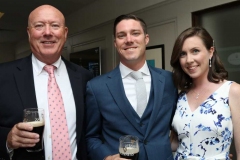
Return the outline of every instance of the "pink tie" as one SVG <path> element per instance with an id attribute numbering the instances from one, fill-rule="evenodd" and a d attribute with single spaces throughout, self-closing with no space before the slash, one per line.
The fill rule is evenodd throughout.
<path id="1" fill-rule="evenodd" d="M 71 154 L 69 136 L 66 118 L 66 115 L 62 98 L 60 89 L 59 88 L 56 81 L 54 73 L 55 66 L 50 65 L 46 65 L 45 67 L 44 65 L 44 70 L 48 72 L 49 76 L 48 81 L 48 99 L 50 119 L 51 128 L 52 136 L 52 154 L 53 160 L 71 160 Z"/>

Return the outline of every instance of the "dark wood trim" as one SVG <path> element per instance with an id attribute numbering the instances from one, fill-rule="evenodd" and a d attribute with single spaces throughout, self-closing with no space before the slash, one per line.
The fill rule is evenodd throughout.
<path id="1" fill-rule="evenodd" d="M 162 48 L 162 69 L 165 69 L 165 49 L 164 44 L 159 45 L 151 46 L 146 47 L 146 50 L 160 48 Z"/>
<path id="2" fill-rule="evenodd" d="M 217 6 L 213 7 L 198 11 L 194 12 L 192 12 L 192 26 L 201 26 L 201 24 L 200 19 L 202 14 L 208 13 L 216 11 L 226 10 L 227 9 L 231 9 L 231 8 L 240 6 L 240 1 L 236 1 L 232 2 L 229 3 L 225 4 L 224 4 Z"/>

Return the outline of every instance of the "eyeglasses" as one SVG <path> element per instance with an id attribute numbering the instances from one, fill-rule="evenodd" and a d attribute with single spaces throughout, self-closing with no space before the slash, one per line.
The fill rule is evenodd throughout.
<path id="1" fill-rule="evenodd" d="M 47 27 L 48 26 L 50 30 L 59 30 L 62 26 L 60 24 L 56 23 L 49 24 L 47 23 L 38 23 L 34 24 L 31 28 L 33 28 L 39 31 L 45 31 Z"/>

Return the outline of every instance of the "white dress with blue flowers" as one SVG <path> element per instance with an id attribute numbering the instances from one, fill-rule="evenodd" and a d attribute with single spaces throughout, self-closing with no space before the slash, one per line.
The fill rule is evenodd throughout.
<path id="1" fill-rule="evenodd" d="M 172 124 L 173 128 L 178 134 L 179 145 L 175 154 L 174 157 L 175 160 L 214 160 L 229 160 L 228 155 L 233 136 L 233 129 L 232 120 L 229 103 L 229 91 L 232 81 L 227 81 L 221 86 L 207 99 L 194 111 L 192 112 L 188 104 L 186 93 L 180 94 L 177 105 L 177 108 L 173 120 Z"/>

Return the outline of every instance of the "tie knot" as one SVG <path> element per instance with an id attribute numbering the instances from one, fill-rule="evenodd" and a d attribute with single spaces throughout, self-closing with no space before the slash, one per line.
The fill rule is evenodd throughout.
<path id="1" fill-rule="evenodd" d="M 132 76 L 135 80 L 142 79 L 142 73 L 139 71 L 133 71 L 131 74 Z"/>
<path id="2" fill-rule="evenodd" d="M 45 71 L 49 73 L 47 74 L 53 74 L 56 67 L 52 65 L 45 65 L 44 68 Z"/>

